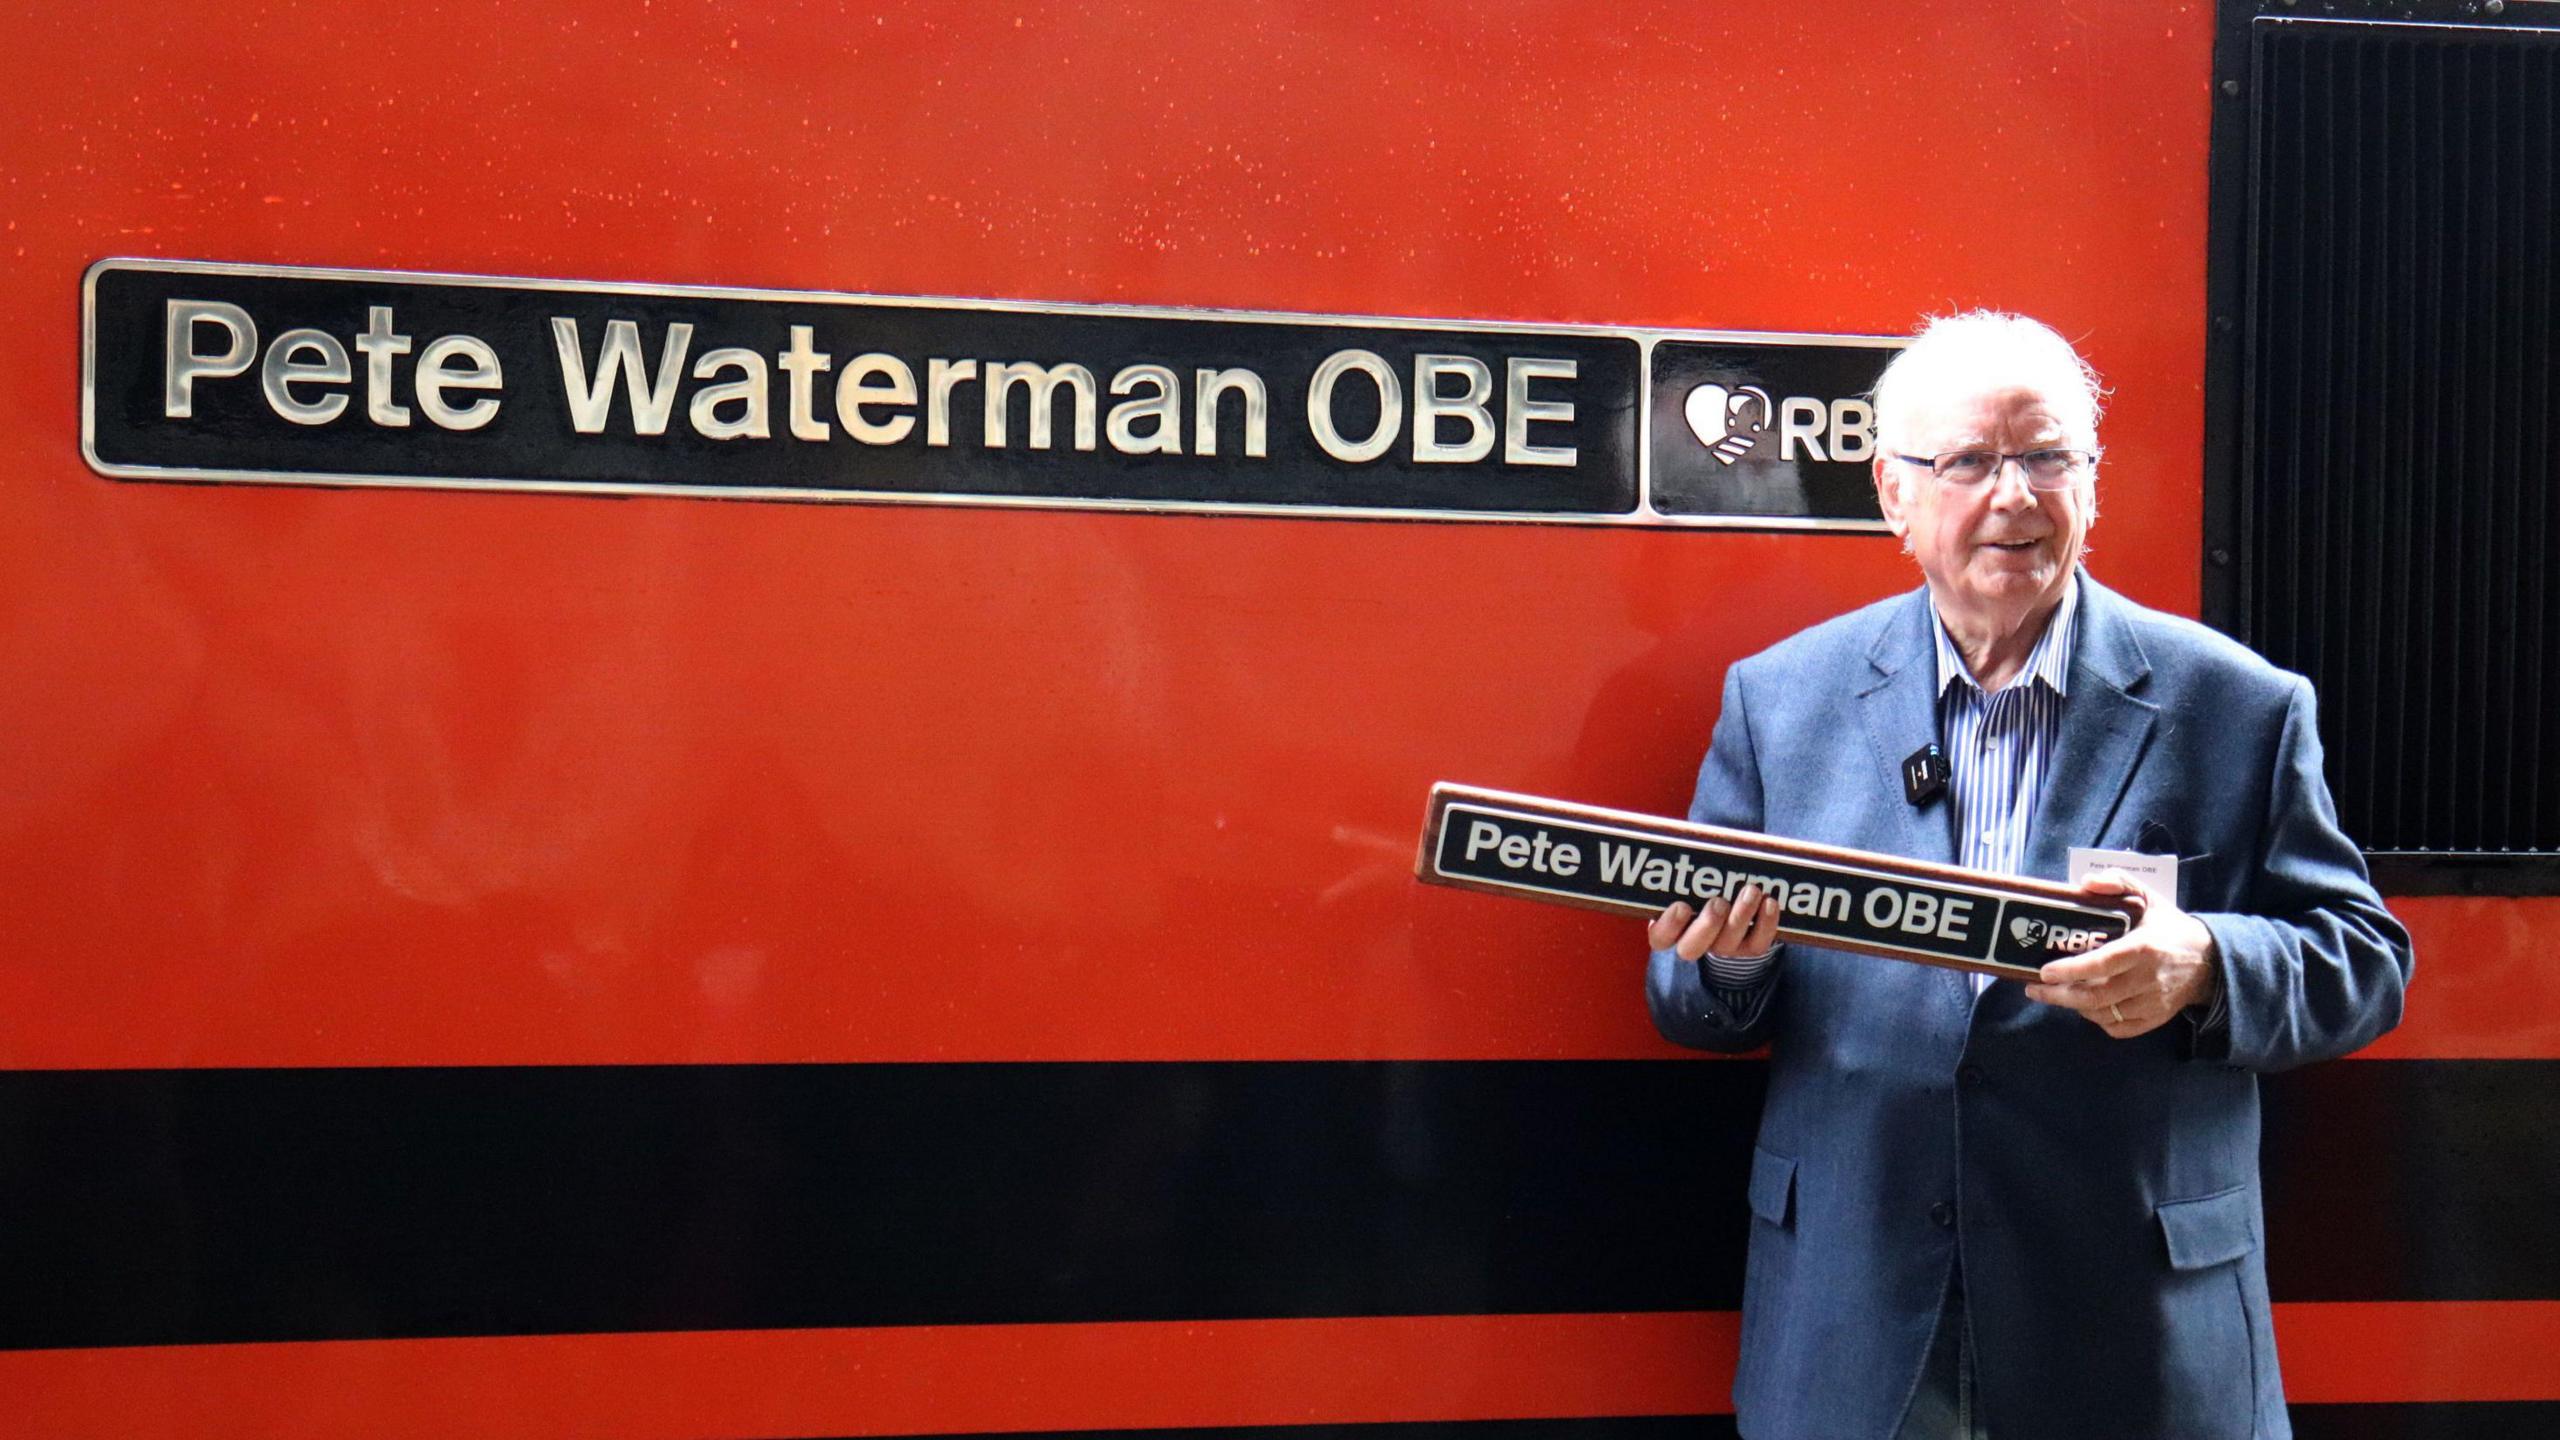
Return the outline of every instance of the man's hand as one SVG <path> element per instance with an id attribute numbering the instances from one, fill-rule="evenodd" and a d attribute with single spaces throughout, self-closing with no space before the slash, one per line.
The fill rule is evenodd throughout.
<path id="1" fill-rule="evenodd" d="M 2217 980 L 2214 938 L 2204 924 L 2152 889 L 2120 871 L 2108 869 L 2083 881 L 2081 892 L 2092 896 L 2133 895 L 2143 903 L 2141 919 L 2127 935 L 2083 955 L 2043 965 L 2039 982 L 2024 987 L 2028 998 L 2078 1012 L 2115 1039 L 2129 1039 L 2157 1028 L 2188 1007 L 2209 1000 Z"/>
<path id="2" fill-rule="evenodd" d="M 1708 900 L 1692 921 L 1691 906 L 1675 901 L 1650 923 L 1648 937 L 1652 949 L 1673 949 L 1683 960 L 1694 961 L 1709 953 L 1729 959 L 1756 959 L 1771 953 L 1784 907 L 1774 902 L 1766 903 L 1758 886 L 1745 886 L 1730 903 L 1720 897 Z"/>

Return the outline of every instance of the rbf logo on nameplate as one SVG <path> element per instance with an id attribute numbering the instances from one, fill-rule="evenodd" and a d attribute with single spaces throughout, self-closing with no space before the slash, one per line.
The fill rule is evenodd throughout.
<path id="1" fill-rule="evenodd" d="M 1429 882 L 1649 917 L 1676 900 L 1695 906 L 1754 887 L 1784 907 L 1779 934 L 1788 940 L 2027 980 L 2046 962 L 2093 949 L 2130 931 L 2134 911 L 2048 883 L 1550 800 L 1445 784 L 1435 787 L 1416 873 Z"/>
<path id="2" fill-rule="evenodd" d="M 1781 516 L 1841 522 L 1876 522 L 1879 516 L 1870 475 L 1876 448 L 1875 417 L 1868 395 L 1895 349 L 1840 336 L 1825 343 L 1776 344 L 1748 341 L 1661 340 L 1652 351 L 1650 504 L 1666 516 Z"/>

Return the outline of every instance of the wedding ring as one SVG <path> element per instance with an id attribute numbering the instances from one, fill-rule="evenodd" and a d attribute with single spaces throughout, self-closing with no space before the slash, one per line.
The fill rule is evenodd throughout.
<path id="1" fill-rule="evenodd" d="M 2110 1003 L 2110 1012 L 2115 1022 L 2120 1024 L 2125 1022 L 2125 1018 L 2121 1011 L 2120 1004 L 2115 1002 Z"/>

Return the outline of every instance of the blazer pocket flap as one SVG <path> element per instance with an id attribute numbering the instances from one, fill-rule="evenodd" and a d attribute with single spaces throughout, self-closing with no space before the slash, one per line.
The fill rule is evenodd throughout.
<path id="1" fill-rule="evenodd" d="M 2159 1203 L 2156 1211 L 2166 1239 L 2170 1265 L 2179 1270 L 2201 1269 L 2240 1258 L 2258 1247 L 2255 1197 L 2245 1185 L 2204 1197 Z"/>
<path id="2" fill-rule="evenodd" d="M 1789 1223 L 1796 1165 L 1793 1159 L 1778 1155 L 1754 1145 L 1748 1191 L 1748 1202 L 1753 1214 L 1781 1228 Z"/>

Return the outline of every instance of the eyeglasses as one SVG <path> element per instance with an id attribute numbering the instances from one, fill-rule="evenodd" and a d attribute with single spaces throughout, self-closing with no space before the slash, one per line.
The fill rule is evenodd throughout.
<path id="1" fill-rule="evenodd" d="M 2040 448 L 2021 453 L 2005 453 L 1989 449 L 1962 449 L 1926 457 L 1898 454 L 1893 457 L 1905 463 L 1927 467 L 1940 482 L 1956 486 L 1975 486 L 1993 478 L 2008 460 L 2019 462 L 2032 489 L 2047 491 L 2063 490 L 2086 480 L 2094 471 L 2100 451 L 2063 448 Z"/>

